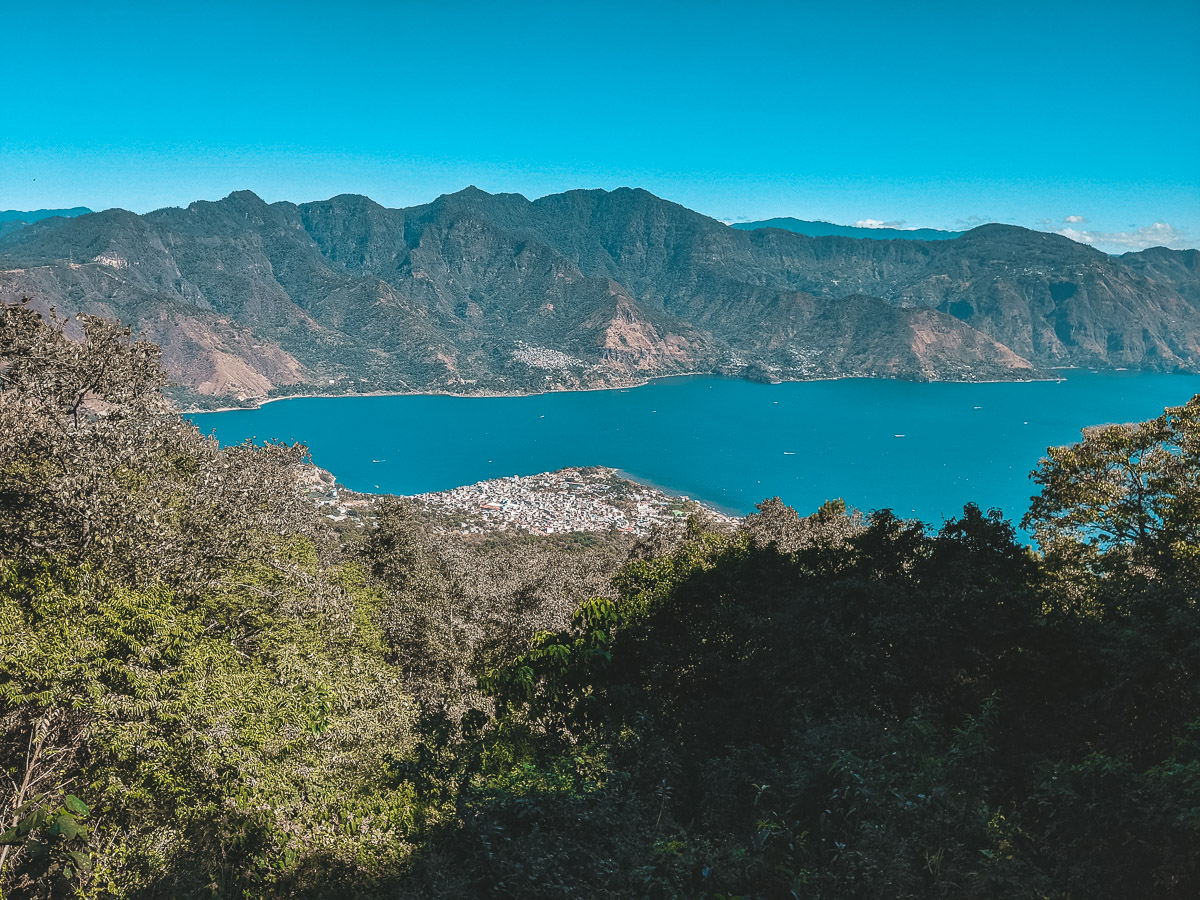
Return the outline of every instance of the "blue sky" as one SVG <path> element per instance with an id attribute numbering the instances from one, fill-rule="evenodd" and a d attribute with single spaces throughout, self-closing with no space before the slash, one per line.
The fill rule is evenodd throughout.
<path id="1" fill-rule="evenodd" d="M 1200 245 L 1200 2 L 1160 0 L 1151 3 L 806 3 L 367 3 L 6 3 L 6 92 L 0 112 L 0 208 L 119 206 L 141 212 L 249 188 L 269 200 L 305 201 L 345 192 L 364 193 L 389 206 L 413 205 L 468 185 L 535 196 L 576 187 L 640 186 L 725 221 L 776 216 L 943 227 L 998 221 L 1071 233 L 1109 250 Z"/>

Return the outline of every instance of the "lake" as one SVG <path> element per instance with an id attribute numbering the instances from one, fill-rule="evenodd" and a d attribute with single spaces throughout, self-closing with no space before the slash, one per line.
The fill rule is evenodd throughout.
<path id="1" fill-rule="evenodd" d="M 226 444 L 265 439 L 303 442 L 315 461 L 355 491 L 409 494 L 440 490 L 502 476 L 531 474 L 577 465 L 603 465 L 620 469 L 632 478 L 743 515 L 762 499 L 777 495 L 805 515 L 827 499 L 839 497 L 862 511 L 885 507 L 935 524 L 960 513 L 964 502 L 999 508 L 1019 522 L 1034 488 L 1027 476 L 1050 445 L 1076 442 L 1085 425 L 1148 419 L 1200 392 L 1200 376 L 1071 371 L 1059 382 L 966 384 L 854 379 L 769 385 L 712 377 L 669 378 L 631 389 L 495 398 L 424 396 L 301 398 L 272 402 L 258 409 L 192 415 L 197 425 Z"/>

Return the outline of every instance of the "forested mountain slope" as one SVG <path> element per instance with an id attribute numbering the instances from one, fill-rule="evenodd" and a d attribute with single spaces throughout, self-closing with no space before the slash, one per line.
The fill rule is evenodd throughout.
<path id="1" fill-rule="evenodd" d="M 1018 544 L 1011 523 L 971 506 L 936 530 L 881 510 L 865 516 L 834 500 L 805 516 L 771 499 L 731 530 L 695 519 L 636 544 L 623 535 L 531 537 L 507 532 L 473 545 L 430 533 L 402 498 L 379 498 L 367 527 L 336 530 L 309 499 L 303 446 L 220 447 L 164 401 L 158 349 L 99 319 L 76 322 L 86 340 L 74 343 L 28 308 L 0 305 L 0 829 L 0 889 L 7 898 L 567 898 L 910 898 L 1017 897 L 1190 900 L 1200 893 L 1200 397 L 1147 423 L 1091 428 L 1075 446 L 1052 448 L 1034 475 L 1039 491 L 1023 524 L 1037 536 L 1038 551 Z"/>
<path id="2" fill-rule="evenodd" d="M 54 217 L 72 217 L 90 213 L 93 211 L 85 207 L 77 207 L 68 209 L 42 209 L 30 211 L 12 210 L 0 210 L 0 237 L 20 229 L 31 223 Z"/>
<path id="3" fill-rule="evenodd" d="M 468 189 L 417 207 L 390 210 L 358 195 L 305 204 L 265 203 L 249 191 L 140 216 L 120 210 L 35 223 L 0 239 L 0 297 L 119 318 L 162 346 L 168 371 L 189 390 L 215 398 L 257 398 L 288 392 L 388 390 L 519 391 L 626 383 L 652 375 L 716 371 L 765 379 L 864 375 L 921 379 L 1029 378 L 1053 366 L 1140 367 L 1165 371 L 1200 367 L 1200 279 L 1192 251 L 1153 250 L 1114 258 L 1058 236 L 1006 226 L 983 226 L 951 242 L 814 237 L 773 229 L 740 231 L 641 190 L 572 191 L 535 200 Z"/>

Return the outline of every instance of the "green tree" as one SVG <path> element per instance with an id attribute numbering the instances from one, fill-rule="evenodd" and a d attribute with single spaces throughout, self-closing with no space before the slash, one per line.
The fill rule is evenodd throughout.
<path id="1" fill-rule="evenodd" d="M 62 555 L 140 584 L 168 581 L 176 588 L 202 588 L 242 561 L 269 559 L 272 540 L 310 527 L 316 512 L 304 502 L 296 468 L 306 459 L 305 447 L 277 445 L 222 448 L 176 412 L 160 393 L 165 380 L 157 346 L 131 338 L 129 331 L 105 320 L 81 316 L 82 340 L 74 341 L 65 334 L 69 323 L 52 315 L 45 321 L 29 306 L 0 303 L 0 560 Z"/>
<path id="2" fill-rule="evenodd" d="M 1066 447 L 1051 447 L 1032 477 L 1041 488 L 1023 521 L 1047 553 L 1081 553 L 1080 548 L 1086 548 L 1085 556 L 1142 567 L 1162 575 L 1181 563 L 1194 565 L 1200 538 L 1200 396 L 1182 406 L 1170 408 L 1154 420 L 1126 425 L 1107 425 L 1086 429 L 1081 442 Z"/>

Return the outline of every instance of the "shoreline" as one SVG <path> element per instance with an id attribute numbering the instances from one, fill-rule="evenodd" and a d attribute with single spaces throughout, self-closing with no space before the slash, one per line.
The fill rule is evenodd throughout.
<path id="1" fill-rule="evenodd" d="M 680 521 L 675 514 L 666 512 L 674 505 L 685 512 L 702 511 L 732 524 L 746 515 L 634 477 L 620 469 L 605 465 L 569 466 L 549 471 L 515 476 L 501 476 L 443 490 L 402 495 L 432 511 L 439 511 L 463 518 L 459 525 L 464 532 L 481 533 L 504 530 L 510 526 L 542 534 L 608 531 L 613 528 L 637 535 L 648 535 L 654 526 Z M 632 498 L 625 496 L 609 497 L 614 482 L 622 482 L 637 492 Z"/>
<path id="2" fill-rule="evenodd" d="M 874 375 L 839 375 L 764 381 L 712 372 L 688 372 L 651 376 L 640 381 L 596 387 L 566 388 L 527 392 L 481 391 L 469 393 L 427 390 L 405 391 L 373 391 L 338 393 L 306 393 L 264 398 L 245 406 L 227 406 L 209 409 L 195 407 L 180 409 L 180 414 L 187 416 L 207 414 L 257 410 L 269 404 L 288 400 L 384 397 L 446 397 L 462 399 L 490 399 L 534 397 L 570 393 L 583 393 L 634 389 L 670 379 L 702 377 L 721 378 L 770 386 L 774 385 L 857 380 L 873 380 L 931 384 L 1018 384 L 1060 382 L 1066 380 L 1064 376 L 1011 379 L 987 379 L 961 380 L 941 379 L 922 381 Z M 1056 370 L 1071 369 L 1078 371 L 1124 371 L 1120 370 L 1087 370 L 1076 367 L 1056 367 Z"/>
<path id="3" fill-rule="evenodd" d="M 608 411 L 604 420 L 609 430 L 622 431 L 627 411 L 649 414 L 652 407 L 676 397 L 692 405 L 685 408 L 702 413 L 706 409 L 723 409 L 727 403 L 745 403 L 768 410 L 779 409 L 770 403 L 790 401 L 794 406 L 784 419 L 762 419 L 780 424 L 789 440 L 803 440 L 805 428 L 811 429 L 814 421 L 837 420 L 840 409 L 855 405 L 855 397 L 871 403 L 870 408 L 884 412 L 895 406 L 898 399 L 924 400 L 947 409 L 945 421 L 977 421 L 974 416 L 990 416 L 963 412 L 974 404 L 1013 411 L 1002 446 L 1022 446 L 1031 431 L 1018 439 L 1018 433 L 1032 423 L 1021 420 L 1038 418 L 1034 426 L 1046 430 L 1049 436 L 1035 441 L 1036 447 L 1022 449 L 1030 467 L 1043 455 L 1046 447 L 1079 441 L 1079 431 L 1067 429 L 1067 434 L 1056 424 L 1076 417 L 1065 408 L 1054 414 L 1053 409 L 1074 397 L 1091 398 L 1095 411 L 1079 421 L 1080 431 L 1098 422 L 1137 421 L 1180 402 L 1185 389 L 1188 396 L 1200 390 L 1200 373 L 1182 373 L 1187 377 L 1171 377 L 1174 373 L 1135 373 L 1106 370 L 1060 371 L 1057 376 L 1019 382 L 1028 388 L 987 387 L 990 384 L 1013 384 L 1010 380 L 915 382 L 900 379 L 853 377 L 806 379 L 811 381 L 842 382 L 842 386 L 782 388 L 780 391 L 756 390 L 757 381 L 707 373 L 677 373 L 671 387 L 665 387 L 665 379 L 643 379 L 643 385 L 663 380 L 665 388 L 628 398 L 612 398 L 611 392 L 625 390 L 619 387 L 589 388 L 588 391 L 609 390 L 609 398 L 555 398 L 551 395 L 582 393 L 582 391 L 541 391 L 538 395 L 492 393 L 493 397 L 542 396 L 525 404 L 415 403 L 457 435 L 459 425 L 467 438 L 455 442 L 467 447 L 461 462 L 440 467 L 438 477 L 428 481 L 408 478 L 394 459 L 387 484 L 382 469 L 366 465 L 366 456 L 391 457 L 389 452 L 376 452 L 366 439 L 371 427 L 367 423 L 378 418 L 383 423 L 393 412 L 402 417 L 412 404 L 360 404 L 284 408 L 266 415 L 272 422 L 266 432 L 276 427 L 292 428 L 295 434 L 288 439 L 304 443 L 309 436 L 303 429 L 318 427 L 321 422 L 339 422 L 338 431 L 364 429 L 364 434 L 327 459 L 317 461 L 355 491 L 367 495 L 433 493 L 499 480 L 518 472 L 522 477 L 552 472 L 564 467 L 596 466 L 596 464 L 617 471 L 620 477 L 671 496 L 685 496 L 715 511 L 739 517 L 753 512 L 756 503 L 775 494 L 790 504 L 808 509 L 831 496 L 843 496 L 852 505 L 860 503 L 853 487 L 858 476 L 848 469 L 835 480 L 820 470 L 811 470 L 806 481 L 795 477 L 811 468 L 788 467 L 787 461 L 773 457 L 801 447 L 778 441 L 762 453 L 745 453 L 746 465 L 760 466 L 769 477 L 752 475 L 732 482 L 708 471 L 708 463 L 696 467 L 692 477 L 682 478 L 669 454 L 686 445 L 665 438 L 647 454 L 638 433 L 613 443 L 608 451 L 586 433 L 603 423 L 589 415 L 598 405 Z M 583 414 L 571 420 L 574 429 L 554 438 L 551 452 L 539 455 L 524 455 L 524 431 L 519 429 L 505 439 L 508 450 L 499 466 L 483 465 L 483 459 L 491 455 L 488 446 L 473 447 L 470 435 L 490 431 L 493 425 L 509 431 L 529 419 L 531 436 L 541 435 L 535 428 L 539 411 L 551 419 L 549 406 L 575 409 L 582 405 Z M 1023 479 L 1019 491 L 1005 493 L 1012 474 L 984 471 L 991 463 L 986 460 L 974 466 L 971 452 L 944 459 L 953 472 L 961 469 L 975 480 L 976 470 L 982 473 L 984 487 L 995 496 L 983 497 L 978 488 L 944 486 L 926 491 L 940 503 L 943 497 L 983 500 L 1007 510 L 1023 510 L 1030 497 Z M 258 419 L 236 417 L 209 422 L 195 415 L 200 431 L 237 433 L 242 439 L 253 434 L 264 434 L 264 426 Z M 876 468 L 879 460 L 894 455 L 899 462 L 909 459 L 908 442 L 894 442 L 892 432 L 905 432 L 902 421 L 877 440 Z M 440 451 L 412 453 L 412 460 L 401 464 L 410 468 L 422 465 L 439 466 Z M 892 506 L 907 511 L 912 506 L 914 516 L 933 501 L 921 497 L 904 497 Z M 957 516 L 957 501 L 924 513 L 932 522 L 943 513 Z M 415 392 L 373 392 L 372 394 L 311 395 L 331 399 L 341 396 L 413 396 Z M 824 418 L 813 419 L 807 412 L 809 398 L 828 408 Z M 1146 405 L 1140 401 L 1160 397 L 1163 399 L 1135 415 L 1120 411 Z M 638 419 L 648 434 L 657 433 L 657 419 Z M 679 379 L 699 381 L 696 385 L 681 385 Z M 920 465 L 928 466 L 929 454 L 920 457 Z M 819 459 L 839 459 L 839 456 L 818 455 Z M 717 466 L 731 462 L 714 457 Z M 741 443 L 741 438 L 731 437 L 730 442 Z M 1028 415 L 1041 410 L 1045 416 Z M 404 429 L 395 432 L 403 440 Z M 935 439 L 932 452 L 940 446 Z M 428 392 L 419 396 L 438 396 Z"/>
<path id="4" fill-rule="evenodd" d="M 631 482 L 659 492 L 668 497 L 678 499 L 686 499 L 730 518 L 739 519 L 751 514 L 741 512 L 734 507 L 724 505 L 711 500 L 701 499 L 685 493 L 681 490 L 664 485 L 634 474 L 622 468 L 605 467 L 611 468 L 617 476 Z"/>
<path id="5" fill-rule="evenodd" d="M 255 410 L 271 403 L 296 399 L 328 399 L 374 397 L 449 397 L 463 399 L 490 399 L 532 397 L 561 393 L 580 393 L 613 390 L 625 390 L 645 386 L 653 381 L 671 378 L 704 376 L 712 373 L 679 373 L 670 375 L 657 376 L 624 385 L 620 384 L 602 387 L 578 388 L 525 392 L 481 391 L 470 393 L 461 393 L 450 391 L 418 390 L 414 391 L 373 391 L 338 393 L 308 393 L 266 398 L 256 402 L 252 405 L 223 407 L 213 409 L 183 409 L 179 411 L 183 415 Z"/>

